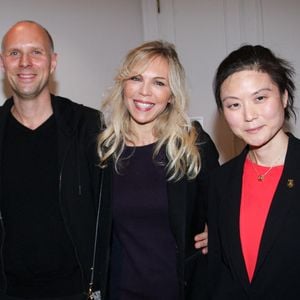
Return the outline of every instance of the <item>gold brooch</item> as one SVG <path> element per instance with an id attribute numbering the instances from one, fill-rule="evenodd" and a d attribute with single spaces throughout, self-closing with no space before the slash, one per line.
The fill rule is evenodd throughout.
<path id="1" fill-rule="evenodd" d="M 293 188 L 294 186 L 294 180 L 292 179 L 288 179 L 287 182 L 287 187 L 289 188 Z"/>

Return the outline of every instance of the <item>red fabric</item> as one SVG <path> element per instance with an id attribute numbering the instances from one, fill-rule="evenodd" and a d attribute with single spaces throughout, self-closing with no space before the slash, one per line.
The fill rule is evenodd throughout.
<path id="1" fill-rule="evenodd" d="M 283 166 L 277 166 L 272 168 L 265 176 L 264 181 L 258 181 L 258 174 L 265 174 L 270 167 L 265 167 L 254 164 L 247 158 L 244 165 L 243 181 L 242 184 L 242 194 L 240 212 L 240 236 L 243 255 L 250 283 L 252 280 L 256 264 L 261 238 L 265 223 L 273 197 L 283 170 Z"/>

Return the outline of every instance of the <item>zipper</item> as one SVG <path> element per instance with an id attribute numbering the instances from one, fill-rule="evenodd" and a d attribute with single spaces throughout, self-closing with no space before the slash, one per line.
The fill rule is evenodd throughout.
<path id="1" fill-rule="evenodd" d="M 65 218 L 62 208 L 62 177 L 64 166 L 66 159 L 68 153 L 71 147 L 71 141 L 68 149 L 67 149 L 63 158 L 62 165 L 59 174 L 59 204 L 62 217 L 65 227 L 67 233 L 73 246 L 74 251 L 75 255 L 77 261 L 81 272 L 82 286 L 83 290 L 85 290 L 85 286 L 84 281 L 85 283 L 84 277 L 84 273 L 82 265 L 79 258 L 78 251 L 75 244 Z M 80 184 L 79 186 L 79 191 L 80 189 Z"/>
<path id="2" fill-rule="evenodd" d="M 91 269 L 89 288 L 89 296 L 91 296 L 97 292 L 97 296 L 92 296 L 95 297 L 90 299 L 102 299 L 100 290 L 96 292 L 93 293 L 94 278 L 96 261 L 97 244 L 98 238 L 98 234 L 100 226 L 99 227 L 100 221 L 100 213 L 102 201 L 103 181 L 104 176 L 104 172 L 102 172 L 100 182 L 99 193 L 97 209 L 96 224 L 95 229 L 95 233 L 93 251 L 93 256 Z"/>

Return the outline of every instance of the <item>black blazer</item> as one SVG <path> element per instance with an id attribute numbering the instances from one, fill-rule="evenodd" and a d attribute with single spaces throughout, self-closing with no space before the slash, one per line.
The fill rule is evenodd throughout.
<path id="1" fill-rule="evenodd" d="M 218 159 L 218 153 L 211 139 L 198 124 L 199 142 L 199 148 L 201 153 L 202 167 L 201 172 L 195 180 L 188 180 L 184 178 L 176 182 L 168 182 L 167 187 L 169 207 L 170 226 L 175 238 L 177 246 L 177 268 L 178 278 L 180 285 L 180 299 L 208 299 L 201 296 L 203 295 L 207 296 L 207 257 L 194 248 L 194 236 L 198 233 L 203 232 L 206 219 L 205 205 L 202 196 L 206 188 L 208 171 L 219 166 Z M 104 300 L 107 299 L 108 275 L 109 274 L 112 219 L 111 192 L 113 188 L 112 183 L 112 163 L 108 168 L 104 169 L 103 176 L 103 187 L 101 205 L 100 230 L 100 250 L 97 256 L 101 261 L 101 293 Z"/>
<path id="2" fill-rule="evenodd" d="M 225 164 L 210 178 L 209 227 L 209 271 L 210 291 L 212 299 L 228 299 L 232 300 L 255 299 L 269 300 L 274 299 L 300 299 L 300 140 L 289 134 L 289 143 L 283 171 L 270 208 L 263 233 L 258 256 L 257 264 L 251 284 L 248 279 L 241 248 L 239 225 L 239 219 L 242 179 L 244 161 L 248 152 L 247 148 L 237 157 Z"/>

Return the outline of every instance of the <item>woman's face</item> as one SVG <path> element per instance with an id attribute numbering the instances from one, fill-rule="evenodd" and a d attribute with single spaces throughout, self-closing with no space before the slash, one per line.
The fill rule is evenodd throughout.
<path id="1" fill-rule="evenodd" d="M 139 74 L 139 64 L 132 71 L 133 74 L 138 74 L 140 75 L 135 75 L 124 82 L 124 102 L 129 112 L 133 125 L 136 130 L 146 126 L 151 129 L 154 125 L 154 123 L 157 118 L 166 108 L 169 102 L 170 102 L 171 92 L 169 84 L 169 66 L 167 61 L 164 58 L 158 57 L 153 60 L 141 74 Z"/>
<path id="2" fill-rule="evenodd" d="M 248 144 L 254 147 L 260 147 L 275 139 L 282 130 L 284 122 L 284 110 L 287 104 L 287 92 L 281 95 L 277 85 L 273 82 L 268 74 L 252 70 L 244 70 L 232 74 L 221 84 L 221 98 L 224 116 L 234 134 L 243 140 Z"/>

